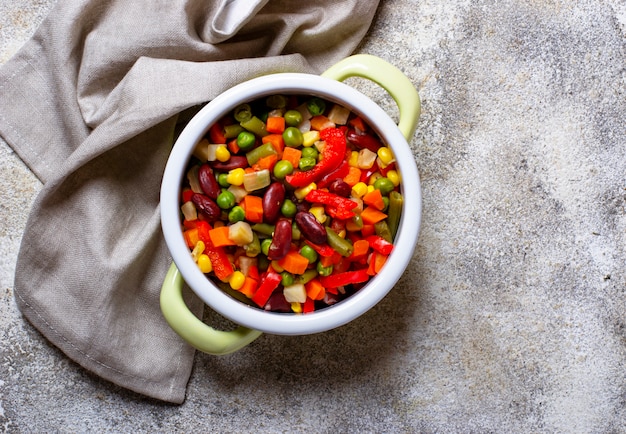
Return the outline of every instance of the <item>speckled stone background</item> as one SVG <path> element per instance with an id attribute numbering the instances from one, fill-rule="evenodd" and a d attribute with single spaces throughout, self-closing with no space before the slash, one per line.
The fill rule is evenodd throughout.
<path id="1" fill-rule="evenodd" d="M 303 337 L 264 336 L 243 351 L 222 358 L 198 353 L 185 404 L 178 406 L 153 401 L 104 382 L 67 359 L 24 320 L 15 306 L 12 291 L 14 266 L 29 207 L 41 185 L 4 142 L 0 142 L 0 267 L 0 431 L 19 432 L 530 432 L 589 433 L 626 432 L 626 2 L 622 0 L 451 0 L 383 0 L 371 29 L 358 51 L 382 56 L 402 69 L 415 83 L 423 100 L 423 116 L 411 144 L 422 178 L 424 216 L 420 240 L 409 269 L 391 293 L 378 306 L 354 322 L 328 333 Z M 29 37 L 55 2 L 49 0 L 5 0 L 0 3 L 0 62 L 6 62 Z M 396 116 L 397 109 L 385 92 L 361 80 L 351 82 Z"/>

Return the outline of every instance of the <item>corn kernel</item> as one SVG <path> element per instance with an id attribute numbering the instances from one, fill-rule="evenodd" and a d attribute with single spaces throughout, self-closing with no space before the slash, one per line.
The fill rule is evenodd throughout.
<path id="1" fill-rule="evenodd" d="M 234 271 L 236 272 L 232 273 L 229 279 L 229 283 L 230 287 L 234 290 L 238 290 L 242 288 L 244 284 L 245 280 L 245 275 L 240 271 Z"/>
<path id="2" fill-rule="evenodd" d="M 349 166 L 354 167 L 358 167 L 358 157 L 359 155 L 358 151 L 352 151 L 350 154 L 349 161 L 348 159 Z"/>
<path id="3" fill-rule="evenodd" d="M 216 159 L 221 162 L 225 162 L 229 160 L 230 156 L 230 153 L 228 149 L 225 145 L 222 145 L 217 148 L 215 152 L 216 154 Z"/>
<path id="4" fill-rule="evenodd" d="M 195 245 L 193 250 L 191 253 L 192 257 L 195 262 L 197 262 L 199 256 L 204 252 L 205 246 L 204 242 L 200 241 L 197 241 L 196 245 Z"/>
<path id="5" fill-rule="evenodd" d="M 367 193 L 370 193 L 374 191 L 375 190 L 374 186 L 370 184 L 370 185 L 367 186 Z"/>
<path id="6" fill-rule="evenodd" d="M 324 224 L 327 219 L 327 215 L 325 214 L 325 210 L 323 206 L 314 206 L 309 209 L 309 212 L 315 216 L 319 223 Z"/>
<path id="7" fill-rule="evenodd" d="M 320 139 L 319 131 L 315 130 L 311 130 L 303 133 L 303 146 L 305 147 L 309 147 L 313 145 L 314 143 Z"/>
<path id="8" fill-rule="evenodd" d="M 302 304 L 297 302 L 293 302 L 292 304 L 291 302 L 291 308 L 294 313 L 301 313 L 302 311 Z"/>
<path id="9" fill-rule="evenodd" d="M 304 187 L 295 190 L 294 193 L 297 199 L 301 200 L 305 198 L 308 194 L 308 193 L 317 188 L 316 184 L 312 182 L 308 185 Z"/>
<path id="10" fill-rule="evenodd" d="M 395 160 L 394 156 L 390 149 L 387 147 L 382 146 L 384 147 L 379 148 L 377 152 L 378 156 L 385 166 L 388 165 Z"/>
<path id="11" fill-rule="evenodd" d="M 379 172 L 375 172 L 369 177 L 368 184 L 370 185 L 372 185 L 380 178 L 384 176 Z"/>
<path id="12" fill-rule="evenodd" d="M 243 183 L 245 172 L 246 171 L 242 168 L 237 168 L 229 171 L 226 177 L 226 181 L 230 184 L 232 185 L 241 186 Z"/>
<path id="13" fill-rule="evenodd" d="M 393 185 L 397 187 L 400 184 L 401 180 L 399 173 L 395 170 L 391 170 L 387 172 L 387 177 L 393 184 Z"/>
<path id="14" fill-rule="evenodd" d="M 363 182 L 359 182 L 352 187 L 351 195 L 356 198 L 360 198 L 366 194 L 367 192 L 367 185 Z"/>
<path id="15" fill-rule="evenodd" d="M 212 264 L 209 257 L 205 254 L 200 254 L 202 255 L 199 255 L 197 263 L 199 268 L 202 273 L 210 273 L 212 270 Z"/>

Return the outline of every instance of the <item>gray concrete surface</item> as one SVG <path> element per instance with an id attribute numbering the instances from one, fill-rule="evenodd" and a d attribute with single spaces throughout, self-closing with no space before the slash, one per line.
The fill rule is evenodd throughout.
<path id="1" fill-rule="evenodd" d="M 477 1 L 383 0 L 373 26 L 359 51 L 378 55 L 398 65 L 417 85 L 423 100 L 423 115 L 412 145 L 422 179 L 424 214 L 419 244 L 409 269 L 388 297 L 357 321 L 328 333 L 304 337 L 263 336 L 246 350 L 221 358 L 198 354 L 185 403 L 181 407 L 155 402 L 101 381 L 49 345 L 20 315 L 12 296 L 14 262 L 30 206 L 41 185 L 4 142 L 0 143 L 0 234 L 1 238 L 0 369 L 0 430 L 15 432 L 526 432 L 591 433 L 626 432 L 626 209 L 626 3 L 622 0 L 483 0 Z M 0 61 L 5 61 L 25 42 L 54 2 L 50 0 L 6 0 L 0 4 Z M 358 80 L 353 83 L 394 114 L 395 108 L 385 92 Z"/>

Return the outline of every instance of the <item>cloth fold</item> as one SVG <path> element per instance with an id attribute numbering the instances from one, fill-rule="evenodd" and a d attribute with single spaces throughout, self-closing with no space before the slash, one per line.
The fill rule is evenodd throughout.
<path id="1" fill-rule="evenodd" d="M 161 177 L 182 111 L 208 101 L 235 84 L 260 75 L 286 71 L 318 73 L 352 53 L 366 33 L 379 1 L 309 2 L 220 0 L 134 1 L 70 0 L 57 3 L 30 41 L 0 69 L 0 134 L 44 184 L 29 215 L 16 266 L 14 294 L 21 313 L 55 345 L 83 367 L 114 383 L 150 397 L 176 403 L 183 402 L 195 352 L 168 327 L 159 309 L 159 290 L 171 259 L 160 231 L 159 192 Z M 201 315 L 201 302 L 188 291 L 184 297 L 194 313 Z"/>

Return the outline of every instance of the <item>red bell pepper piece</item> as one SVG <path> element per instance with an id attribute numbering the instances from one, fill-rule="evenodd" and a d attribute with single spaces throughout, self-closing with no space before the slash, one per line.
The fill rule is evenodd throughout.
<path id="1" fill-rule="evenodd" d="M 278 287 L 282 280 L 282 276 L 271 268 L 265 275 L 262 279 L 259 286 L 252 299 L 258 306 L 262 307 L 266 304 L 274 290 Z"/>
<path id="2" fill-rule="evenodd" d="M 335 250 L 327 244 L 316 244 L 311 242 L 305 239 L 305 243 L 315 250 L 317 253 L 323 257 L 328 257 L 332 256 L 335 252 Z"/>
<path id="3" fill-rule="evenodd" d="M 336 169 L 325 175 L 320 179 L 317 183 L 318 188 L 324 188 L 331 184 L 334 180 L 339 179 L 343 179 L 349 172 L 349 163 L 346 157 L 342 162 Z"/>
<path id="4" fill-rule="evenodd" d="M 384 255 L 388 255 L 392 252 L 393 248 L 393 244 L 389 242 L 380 236 L 376 235 L 370 235 L 365 238 L 369 243 L 371 248 Z"/>
<path id="5" fill-rule="evenodd" d="M 319 203 L 333 207 L 338 209 L 351 210 L 358 206 L 356 202 L 350 199 L 325 190 L 318 189 L 314 189 L 307 194 L 304 199 L 312 203 Z"/>
<path id="6" fill-rule="evenodd" d="M 212 125 L 209 131 L 209 136 L 212 144 L 226 144 L 227 141 L 224 132 L 222 124 L 220 122 L 216 122 L 216 123 Z"/>
<path id="7" fill-rule="evenodd" d="M 320 132 L 320 138 L 326 142 L 326 146 L 322 154 L 322 158 L 311 170 L 298 172 L 292 175 L 288 175 L 285 179 L 292 186 L 297 188 L 306 186 L 313 182 L 317 182 L 325 175 L 337 169 L 345 158 L 346 148 L 347 147 L 344 129 L 340 128 L 326 128 Z"/>
<path id="8" fill-rule="evenodd" d="M 370 277 L 366 268 L 357 270 L 353 271 L 349 271 L 333 274 L 329 276 L 323 276 L 319 278 L 322 285 L 326 288 L 334 288 L 351 284 L 366 282 Z"/>

